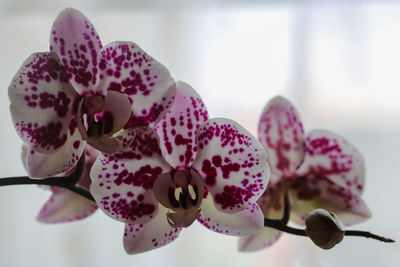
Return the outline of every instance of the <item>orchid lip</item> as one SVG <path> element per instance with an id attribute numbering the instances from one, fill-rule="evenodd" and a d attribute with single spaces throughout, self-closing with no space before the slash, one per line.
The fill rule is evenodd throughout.
<path id="1" fill-rule="evenodd" d="M 117 151 L 120 147 L 120 142 L 117 138 L 113 137 L 113 133 L 111 131 L 113 122 L 111 117 L 107 116 L 103 109 L 104 105 L 104 97 L 96 95 L 94 96 L 82 97 L 79 103 L 77 115 L 78 115 L 78 128 L 84 140 L 85 140 L 93 147 L 101 151 L 108 153 L 113 153 Z"/>
<path id="2" fill-rule="evenodd" d="M 168 223 L 173 227 L 189 227 L 197 217 L 200 212 L 200 208 L 202 201 L 205 187 L 203 182 L 198 173 L 192 169 L 187 170 L 172 170 L 174 171 L 164 173 L 157 178 L 153 185 L 153 191 L 156 198 L 163 206 L 173 211 L 167 213 Z"/>

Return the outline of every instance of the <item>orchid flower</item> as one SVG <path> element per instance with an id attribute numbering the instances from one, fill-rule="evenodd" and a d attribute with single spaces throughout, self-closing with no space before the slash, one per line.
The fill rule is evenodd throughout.
<path id="1" fill-rule="evenodd" d="M 35 53 L 26 60 L 15 76 L 9 88 L 10 108 L 14 124 L 19 135 L 30 146 L 27 161 L 27 168 L 30 178 L 44 178 L 67 172 L 72 169 L 83 152 L 86 142 L 97 150 L 109 153 L 117 152 L 121 145 L 115 134 L 123 128 L 155 124 L 161 119 L 167 109 L 167 104 L 171 102 L 175 84 L 167 69 L 148 55 L 133 42 L 114 42 L 103 47 L 94 27 L 86 17 L 75 9 L 67 9 L 59 14 L 52 28 L 50 40 L 50 52 Z M 40 161 L 33 159 L 38 152 L 42 155 Z"/>
<path id="2" fill-rule="evenodd" d="M 83 219 L 94 213 L 97 209 L 96 203 L 73 192 L 65 188 L 54 186 L 40 186 L 46 189 L 50 189 L 53 193 L 41 209 L 37 217 L 37 220 L 43 223 L 58 223 L 69 222 Z M 82 187 L 88 189 L 91 182 L 89 174 L 90 174 L 90 170 L 99 153 L 89 145 L 85 148 L 85 152 L 82 156 L 84 160 L 82 169 L 77 180 L 77 184 Z M 28 146 L 24 143 L 22 151 L 22 157 L 25 170 L 27 165 L 26 161 L 28 150 Z M 39 161 L 47 158 L 42 155 L 35 155 L 37 156 L 30 159 Z M 76 167 L 65 173 L 59 174 L 59 176 L 67 176 L 74 172 Z"/>
<path id="3" fill-rule="evenodd" d="M 271 100 L 266 106 L 261 115 L 258 129 L 259 139 L 269 155 L 268 161 L 271 168 L 271 179 L 267 189 L 258 202 L 266 218 L 273 219 L 281 219 L 283 215 L 284 203 L 284 195 L 288 193 L 290 204 L 290 220 L 303 226 L 306 215 L 314 209 L 321 208 L 334 212 L 347 227 L 362 222 L 372 215 L 361 197 L 364 188 L 365 176 L 365 169 L 363 157 L 356 148 L 343 138 L 331 132 L 323 130 L 313 130 L 304 134 L 303 125 L 297 112 L 293 105 L 286 99 L 278 96 Z M 266 228 L 256 234 L 240 238 L 239 249 L 243 251 L 253 251 L 270 246 L 279 239 L 281 232 L 271 228 Z"/>
<path id="4" fill-rule="evenodd" d="M 178 81 L 173 105 L 155 128 L 132 128 L 122 133 L 122 150 L 112 154 L 102 154 L 93 165 L 91 172 L 92 183 L 90 190 L 100 208 L 110 217 L 125 223 L 124 246 L 127 253 L 134 254 L 157 248 L 167 244 L 175 239 L 183 228 L 191 225 L 197 219 L 204 226 L 216 232 L 236 236 L 254 234 L 263 227 L 263 214 L 256 202 L 266 188 L 269 176 L 269 168 L 266 154 L 261 145 L 249 132 L 233 121 L 220 118 L 209 120 L 207 110 L 200 96 L 187 84 Z"/>

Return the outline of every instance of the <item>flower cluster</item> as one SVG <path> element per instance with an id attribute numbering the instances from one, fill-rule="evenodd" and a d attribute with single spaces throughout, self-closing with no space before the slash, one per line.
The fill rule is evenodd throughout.
<path id="1" fill-rule="evenodd" d="M 282 217 L 285 195 L 290 197 L 291 220 L 302 223 L 309 212 L 317 208 L 324 208 L 335 212 L 346 225 L 357 223 L 371 215 L 361 197 L 364 184 L 364 166 L 362 157 L 356 149 L 341 137 L 326 131 L 312 131 L 304 136 L 303 127 L 295 108 L 286 100 L 278 96 L 268 104 L 261 116 L 259 128 L 259 141 L 235 121 L 223 118 L 210 119 L 204 102 L 191 86 L 183 82 L 175 82 L 167 69 L 132 42 L 113 42 L 104 46 L 91 22 L 77 10 L 67 8 L 55 19 L 50 38 L 50 52 L 36 53 L 26 59 L 9 86 L 10 109 L 15 128 L 24 143 L 23 161 L 30 178 L 37 179 L 75 174 L 74 184 L 90 190 L 95 203 L 64 188 L 49 186 L 53 194 L 40 211 L 38 220 L 47 223 L 66 222 L 85 218 L 99 208 L 110 217 L 125 224 L 124 247 L 127 253 L 136 254 L 163 246 L 176 239 L 183 228 L 187 228 L 196 220 L 209 229 L 218 233 L 240 236 L 240 249 L 248 251 L 271 245 L 281 233 L 264 227 L 264 218 L 276 219 Z"/>

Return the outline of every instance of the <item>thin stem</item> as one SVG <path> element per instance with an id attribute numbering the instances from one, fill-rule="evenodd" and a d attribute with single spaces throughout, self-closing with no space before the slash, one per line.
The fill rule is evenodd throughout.
<path id="1" fill-rule="evenodd" d="M 392 239 L 388 238 L 379 236 L 374 234 L 367 231 L 352 230 L 349 230 L 345 231 L 345 236 L 358 236 L 375 239 L 384 242 L 391 243 L 396 242 Z"/>
<path id="2" fill-rule="evenodd" d="M 291 227 L 284 224 L 282 224 L 281 220 L 273 220 L 265 218 L 264 221 L 264 226 L 267 227 L 273 228 L 281 231 L 295 235 L 302 236 L 308 236 L 305 232 L 305 230 Z M 345 236 L 357 236 L 375 239 L 376 240 L 388 243 L 396 242 L 392 239 L 376 235 L 366 231 L 352 230 L 348 230 L 346 231 L 345 232 Z"/>
<path id="3" fill-rule="evenodd" d="M 92 201 L 94 201 L 93 197 L 88 190 L 78 185 L 71 184 L 71 177 L 54 177 L 45 179 L 35 180 L 37 179 L 32 179 L 26 176 L 19 176 L 21 177 L 16 177 L 0 178 L 0 186 L 21 185 L 25 184 L 27 185 L 31 184 L 40 185 L 55 186 L 64 188 L 76 193 Z"/>
<path id="4" fill-rule="evenodd" d="M 16 177 L 0 178 L 0 186 L 4 186 L 25 184 L 29 184 L 44 185 L 61 187 L 69 190 L 78 194 L 83 197 L 87 198 L 88 200 L 95 201 L 93 196 L 91 194 L 87 189 L 75 184 L 73 184 L 74 182 L 71 176 L 75 176 L 82 170 L 79 169 L 70 176 L 64 177 L 55 177 L 44 179 L 37 180 L 24 176 Z M 285 218 L 287 213 L 286 210 L 282 219 L 264 219 L 264 226 L 279 230 L 288 233 L 295 235 L 302 236 L 307 236 L 305 230 L 301 229 L 295 228 L 288 226 Z M 372 233 L 365 231 L 353 230 L 345 231 L 345 236 L 358 236 L 362 237 L 371 238 L 380 241 L 390 243 L 395 241 L 389 238 L 384 237 L 376 235 Z M 287 206 L 288 203 L 285 199 L 285 211 Z"/>
<path id="5" fill-rule="evenodd" d="M 282 190 L 284 197 L 284 208 L 283 215 L 281 219 L 282 224 L 287 225 L 288 222 L 290 217 L 290 201 L 288 192 L 287 187 L 288 180 L 287 179 L 283 179 L 282 186 Z"/>

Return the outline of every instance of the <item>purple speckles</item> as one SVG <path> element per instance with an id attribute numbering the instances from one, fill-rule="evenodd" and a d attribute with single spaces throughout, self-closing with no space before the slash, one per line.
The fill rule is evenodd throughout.
<path id="1" fill-rule="evenodd" d="M 161 148 L 164 156 L 171 165 L 176 168 L 182 168 L 191 166 L 197 153 L 197 145 L 196 139 L 197 131 L 201 124 L 208 119 L 208 114 L 205 106 L 200 97 L 189 85 L 182 83 L 177 83 L 177 92 L 172 106 L 162 120 L 158 124 L 156 128 L 161 140 Z"/>
<path id="2" fill-rule="evenodd" d="M 114 182 L 114 183 L 119 186 L 123 183 L 128 185 L 132 185 L 136 187 L 141 187 L 144 189 L 151 189 L 155 179 L 157 179 L 162 172 L 162 168 L 158 167 L 152 168 L 151 166 L 147 165 L 142 167 L 139 170 L 134 173 L 128 172 L 126 169 L 119 173 L 117 177 Z"/>
<path id="3" fill-rule="evenodd" d="M 67 135 L 62 132 L 62 127 L 63 127 L 61 122 L 51 122 L 44 126 L 39 126 L 36 124 L 20 122 L 16 124 L 17 131 L 19 131 L 21 136 L 26 140 L 31 143 L 36 147 L 41 147 L 42 150 L 57 149 L 63 145 L 67 139 Z"/>
<path id="4" fill-rule="evenodd" d="M 143 203 L 134 199 L 129 201 L 128 199 L 124 198 L 120 198 L 120 196 L 114 193 L 112 197 L 116 200 L 108 200 L 108 199 L 100 201 L 100 204 L 102 204 L 104 210 L 109 213 L 117 215 L 119 218 L 127 220 L 134 222 L 139 218 L 152 215 L 155 211 L 155 206 L 150 203 Z"/>
<path id="5" fill-rule="evenodd" d="M 78 149 L 80 147 L 81 141 L 77 140 L 73 143 L 73 147 L 76 149 Z"/>
<path id="6" fill-rule="evenodd" d="M 237 187 L 233 185 L 229 186 L 224 186 L 223 191 L 224 192 L 218 193 L 214 196 L 215 200 L 216 203 L 220 205 L 222 209 L 232 209 L 235 207 L 239 208 L 241 206 L 246 202 L 248 202 L 250 198 L 254 196 L 254 192 L 252 192 L 252 190 L 243 189 L 242 187 Z"/>
<path id="7" fill-rule="evenodd" d="M 298 114 L 294 107 L 286 100 L 281 97 L 276 97 L 269 102 L 261 115 L 258 128 L 259 140 L 267 150 L 269 155 L 269 162 L 276 171 L 282 173 L 286 176 L 292 175 L 302 159 L 303 143 L 303 136 L 304 130 Z"/>
<path id="8" fill-rule="evenodd" d="M 205 183 L 211 193 L 214 197 L 215 202 L 220 208 L 229 212 L 234 212 L 242 209 L 249 203 L 256 200 L 264 191 L 269 173 L 265 155 L 260 148 L 260 145 L 244 128 L 231 121 L 223 119 L 214 119 L 203 124 L 199 130 L 198 136 L 199 148 L 199 157 L 201 158 L 207 155 L 202 161 L 196 159 L 195 168 L 200 171 L 203 175 Z M 209 151 L 215 151 L 214 153 Z"/>
<path id="9" fill-rule="evenodd" d="M 102 46 L 99 38 L 94 28 L 88 20 L 78 11 L 63 11 L 58 17 L 53 25 L 52 38 L 50 38 L 50 49 L 59 55 L 69 77 L 71 82 L 77 90 L 81 93 L 87 90 L 88 87 L 93 87 L 96 83 L 98 72 L 98 54 Z"/>

